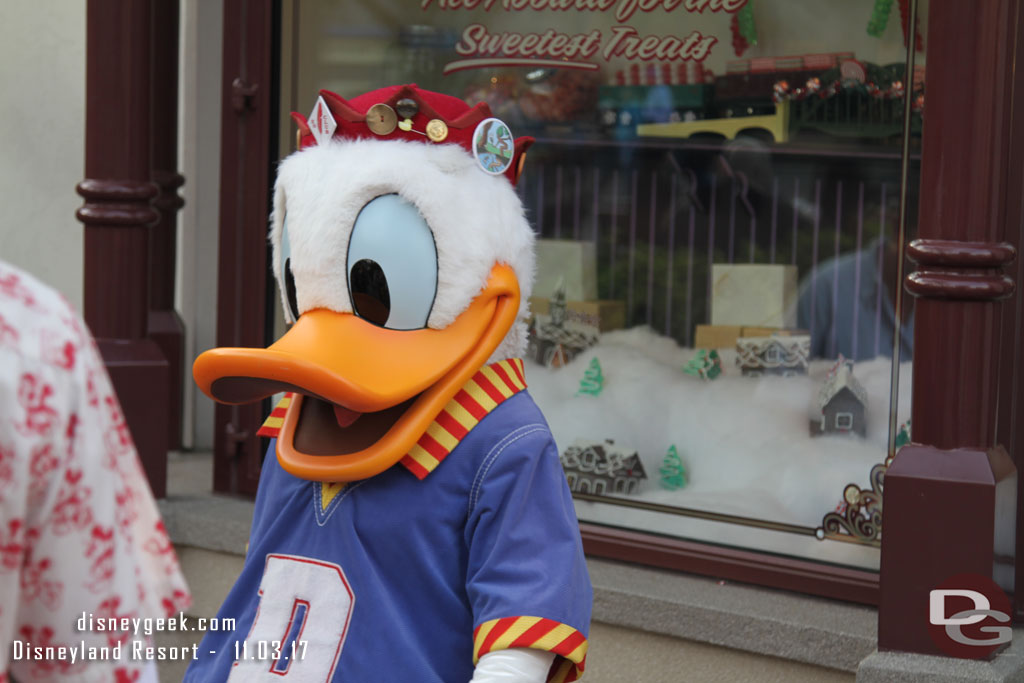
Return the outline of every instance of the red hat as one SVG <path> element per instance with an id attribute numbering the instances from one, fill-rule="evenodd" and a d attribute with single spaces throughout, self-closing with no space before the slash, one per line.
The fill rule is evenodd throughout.
<path id="1" fill-rule="evenodd" d="M 472 107 L 456 97 L 420 89 L 413 84 L 378 89 L 359 96 L 349 101 L 330 91 L 321 90 L 320 95 L 336 124 L 331 138 L 352 139 L 410 140 L 430 144 L 458 144 L 474 155 L 474 134 L 479 124 L 491 118 L 490 108 L 484 101 Z M 526 150 L 535 140 L 530 137 L 515 138 L 513 158 L 503 173 L 514 186 L 521 175 Z M 299 127 L 299 150 L 318 144 L 317 137 L 311 129 L 311 121 L 301 114 L 292 111 L 291 115 Z M 320 99 L 310 118 L 322 115 Z"/>

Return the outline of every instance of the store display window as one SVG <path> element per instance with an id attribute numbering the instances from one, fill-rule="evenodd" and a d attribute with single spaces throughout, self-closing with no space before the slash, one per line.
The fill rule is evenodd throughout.
<path id="1" fill-rule="evenodd" d="M 474 102 L 485 101 L 514 134 L 535 136 L 518 188 L 537 236 L 538 258 L 526 368 L 529 389 L 550 422 L 581 522 L 870 570 L 878 569 L 884 472 L 896 448 L 909 439 L 913 306 L 898 288 L 904 244 L 914 233 L 925 95 L 926 2 L 868 0 L 289 0 L 281 8 L 281 131 L 288 131 L 288 111 L 308 113 L 320 87 L 349 97 L 387 84 L 412 83 Z M 280 135 L 282 156 L 291 150 L 293 135 Z"/>

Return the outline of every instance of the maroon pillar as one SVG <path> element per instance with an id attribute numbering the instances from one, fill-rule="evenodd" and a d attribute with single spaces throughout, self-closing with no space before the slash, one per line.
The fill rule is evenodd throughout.
<path id="1" fill-rule="evenodd" d="M 77 189 L 86 201 L 76 214 L 85 226 L 84 252 L 84 316 L 95 338 L 112 380 L 154 494 L 159 497 L 165 494 L 168 397 L 168 366 L 158 346 L 146 336 L 149 303 L 148 288 L 148 227 L 158 219 L 150 203 L 158 189 L 150 180 L 150 3 L 133 0 L 89 0 L 87 10 L 86 120 L 85 178 Z"/>
<path id="2" fill-rule="evenodd" d="M 277 109 L 273 55 L 274 38 L 277 27 L 274 3 L 224 0 L 220 217 L 218 269 L 218 303 L 217 346 L 258 347 L 267 344 L 268 257 L 266 235 L 270 206 L 272 125 Z M 269 411 L 264 404 L 216 405 L 213 490 L 220 492 L 255 494 L 261 467 L 264 443 L 256 433 Z"/>
<path id="3" fill-rule="evenodd" d="M 1024 298 L 1018 288 L 1013 298 L 1004 303 L 999 373 L 1002 378 L 998 403 L 999 408 L 997 442 L 1005 446 L 1018 471 L 1016 538 L 1015 558 L 1024 558 L 1024 473 L 1024 438 L 1024 355 L 1020 352 L 1024 339 Z M 1024 247 L 1024 172 L 1024 164 L 1009 163 L 1007 178 L 1008 198 L 1004 223 L 1007 227 L 1006 240 L 1014 245 L 1019 255 Z M 1014 619 L 1024 622 L 1024 585 L 1024 561 L 1014 561 L 1008 557 L 996 558 L 1004 565 L 1014 564 L 1016 590 L 1013 595 Z M 1017 67 L 1013 73 L 1011 109 L 1016 112 L 1024 110 L 1024 68 Z M 1009 146 L 1018 153 L 1024 145 L 1024 126 L 1011 127 Z M 1013 265 L 1013 276 L 1016 282 L 1024 281 L 1024 258 L 1019 258 Z M 1017 36 L 1024 35 L 1024 13 L 1018 11 L 1016 21 Z"/>
<path id="4" fill-rule="evenodd" d="M 174 306 L 176 251 L 176 224 L 178 211 L 185 203 L 176 191 L 184 184 L 184 178 L 177 170 L 179 0 L 157 0 L 152 7 L 152 180 L 158 185 L 159 193 L 153 203 L 159 214 L 158 222 L 151 228 L 149 248 L 149 264 L 150 308 L 148 320 L 148 333 L 161 349 L 169 365 L 168 449 L 178 449 L 181 444 L 183 394 L 184 325 Z"/>
<path id="5" fill-rule="evenodd" d="M 879 649 L 936 653 L 927 631 L 927 593 L 940 582 L 964 571 L 992 576 L 994 514 L 993 477 L 987 454 L 996 444 L 996 399 L 1000 376 L 997 350 L 1002 298 L 1012 294 L 1015 285 L 1002 269 L 1015 258 L 1015 249 L 1006 242 L 1006 206 L 1016 192 L 1008 192 L 1007 172 L 1021 145 L 1011 135 L 1010 86 L 1014 69 L 1018 0 L 1002 3 L 965 3 L 960 0 L 932 0 L 929 9 L 926 111 L 922 147 L 919 236 L 907 251 L 919 268 L 907 278 L 906 289 L 915 296 L 912 427 L 913 446 L 900 451 L 886 475 L 879 608 Z"/>

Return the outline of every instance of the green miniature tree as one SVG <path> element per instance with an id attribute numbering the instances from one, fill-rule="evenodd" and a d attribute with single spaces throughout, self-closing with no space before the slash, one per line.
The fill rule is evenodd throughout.
<path id="1" fill-rule="evenodd" d="M 909 443 L 910 443 L 910 419 L 901 425 L 894 441 L 894 446 L 896 450 Z"/>
<path id="2" fill-rule="evenodd" d="M 688 472 L 674 444 L 669 447 L 663 460 L 662 466 L 659 470 L 661 477 L 661 485 L 665 488 L 672 490 L 677 490 L 685 487 L 688 483 Z"/>
<path id="3" fill-rule="evenodd" d="M 602 369 L 598 359 L 594 357 L 585 371 L 578 390 L 577 394 L 588 394 L 594 396 L 599 395 L 603 389 L 604 383 L 604 379 Z"/>
<path id="4" fill-rule="evenodd" d="M 683 369 L 683 372 L 690 375 L 697 376 L 705 380 L 713 380 L 719 376 L 722 372 L 721 360 L 716 350 L 698 349 L 695 355 L 687 364 Z"/>

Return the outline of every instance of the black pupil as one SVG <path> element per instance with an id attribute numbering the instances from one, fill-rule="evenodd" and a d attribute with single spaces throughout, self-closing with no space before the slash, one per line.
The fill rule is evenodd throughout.
<path id="1" fill-rule="evenodd" d="M 352 266 L 349 280 L 353 303 L 356 314 L 370 322 L 381 326 L 385 325 L 390 314 L 390 295 L 386 277 L 382 268 L 378 263 L 370 259 L 362 259 Z"/>
<path id="2" fill-rule="evenodd" d="M 290 258 L 285 261 L 284 271 L 285 277 L 285 293 L 292 317 L 296 321 L 299 316 L 297 301 L 296 287 L 294 277 L 290 265 Z"/>

